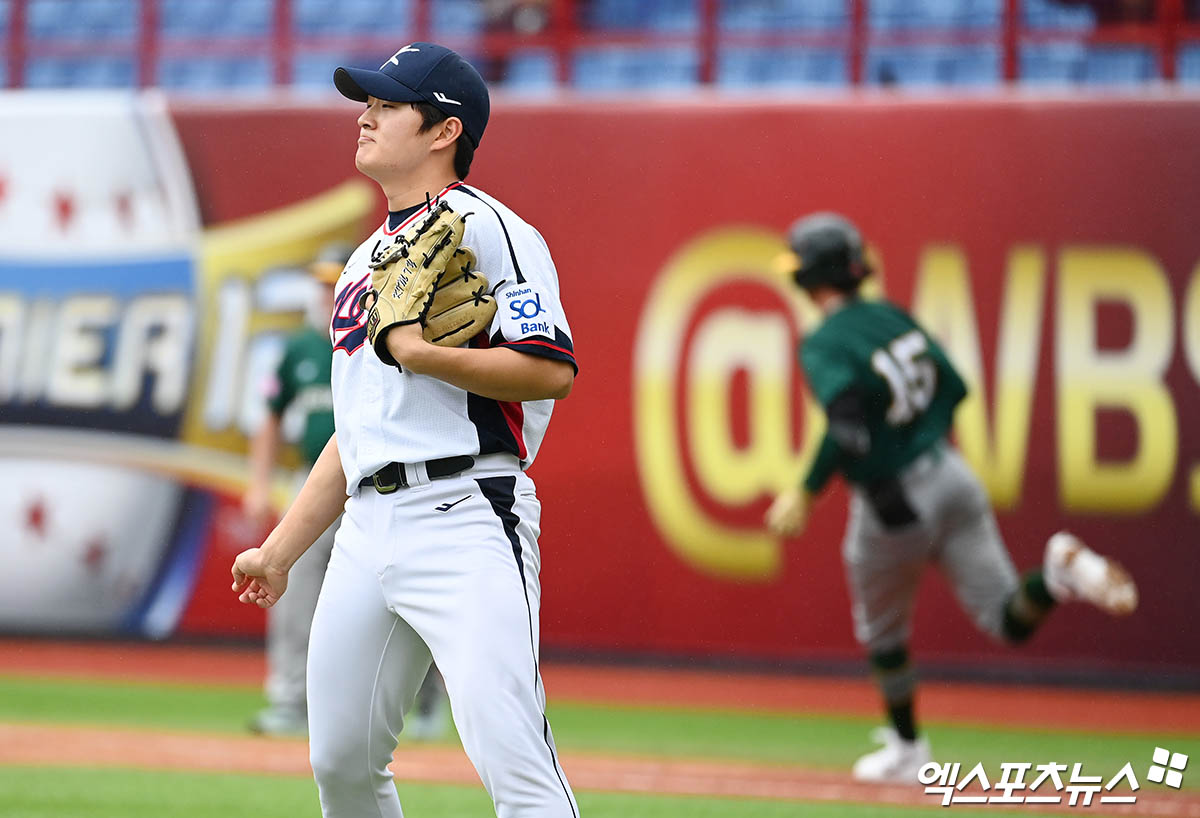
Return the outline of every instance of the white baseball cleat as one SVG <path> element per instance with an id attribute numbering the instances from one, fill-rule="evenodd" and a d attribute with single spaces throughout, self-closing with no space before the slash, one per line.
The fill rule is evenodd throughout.
<path id="1" fill-rule="evenodd" d="M 864 781 L 918 784 L 918 772 L 923 765 L 933 760 L 928 740 L 922 737 L 914 741 L 903 739 L 892 727 L 880 727 L 872 731 L 872 740 L 884 744 L 881 748 L 859 758 L 853 766 L 852 775 L 855 780 Z"/>
<path id="2" fill-rule="evenodd" d="M 1066 532 L 1057 532 L 1047 541 L 1044 559 L 1043 576 L 1047 588 L 1057 601 L 1081 600 L 1090 602 L 1113 616 L 1124 616 L 1132 613 L 1138 605 L 1138 595 L 1135 583 L 1127 571 L 1117 562 L 1091 550 L 1078 537 Z"/>

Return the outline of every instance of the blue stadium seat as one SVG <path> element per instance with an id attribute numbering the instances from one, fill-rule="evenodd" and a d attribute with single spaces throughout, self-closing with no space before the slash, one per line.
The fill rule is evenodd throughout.
<path id="1" fill-rule="evenodd" d="M 992 27 L 1000 24 L 1002 15 L 1001 0 L 922 0 L 916 4 L 915 27 L 946 29 Z"/>
<path id="2" fill-rule="evenodd" d="M 484 21 L 483 4 L 474 0 L 439 0 L 431 3 L 430 25 L 433 36 L 461 36 L 479 33 L 483 29 Z"/>
<path id="3" fill-rule="evenodd" d="M 29 88 L 45 88 L 66 87 L 68 84 L 69 66 L 64 65 L 61 60 L 45 58 L 35 58 L 26 61 L 23 72 L 25 86 Z"/>
<path id="4" fill-rule="evenodd" d="M 258 90 L 270 87 L 273 82 L 273 73 L 270 61 L 266 56 L 239 57 L 161 58 L 157 68 L 157 84 L 161 87 L 177 91 Z"/>
<path id="5" fill-rule="evenodd" d="M 953 28 L 961 25 L 961 18 L 965 10 L 963 0 L 922 0 L 915 4 L 915 13 L 912 25 L 919 28 Z"/>
<path id="6" fill-rule="evenodd" d="M 1025 25 L 1034 28 L 1088 31 L 1096 27 L 1095 18 L 1091 8 L 1086 5 L 1063 6 L 1050 0 L 1022 0 L 1022 17 Z"/>
<path id="7" fill-rule="evenodd" d="M 291 68 L 292 85 L 300 89 L 328 92 L 332 85 L 333 73 L 337 67 L 351 64 L 340 55 L 323 52 L 298 52 L 293 56 Z"/>
<path id="8" fill-rule="evenodd" d="M 378 54 L 349 54 L 319 51 L 298 52 L 292 59 L 292 84 L 300 89 L 321 92 L 334 92 L 333 75 L 336 68 L 341 66 L 376 69 L 382 60 Z"/>
<path id="9" fill-rule="evenodd" d="M 102 57 L 80 60 L 74 71 L 72 79 L 75 87 L 96 88 L 131 88 L 137 85 L 137 67 L 132 57 Z"/>
<path id="10" fill-rule="evenodd" d="M 503 84 L 505 89 L 517 91 L 540 91 L 553 89 L 556 84 L 556 66 L 553 52 L 542 50 L 525 50 L 512 53 L 507 64 Z"/>
<path id="11" fill-rule="evenodd" d="M 647 15 L 644 25 L 654 31 L 670 33 L 683 33 L 699 31 L 700 25 L 700 12 L 698 0 L 658 0 L 648 4 Z"/>
<path id="12" fill-rule="evenodd" d="M 917 0 L 873 0 L 869 3 L 868 14 L 868 25 L 872 30 L 881 31 L 886 31 L 909 28 L 917 15 Z"/>
<path id="13" fill-rule="evenodd" d="M 639 29 L 669 33 L 684 33 L 698 31 L 700 26 L 700 13 L 699 0 L 594 0 L 584 7 L 583 25 L 588 28 L 618 30 L 635 30 Z"/>
<path id="14" fill-rule="evenodd" d="M 1020 54 L 1020 70 L 1022 82 L 1032 84 L 1084 83 L 1094 85 L 1125 85 L 1145 82 L 1159 77 L 1159 66 L 1153 52 L 1149 48 L 1124 46 L 1088 46 L 1082 43 L 1048 43 L 1039 45 L 1024 45 Z"/>
<path id="15" fill-rule="evenodd" d="M 55 57 L 35 58 L 28 60 L 25 66 L 25 86 L 32 88 L 125 88 L 134 87 L 136 80 L 136 66 L 132 57 L 59 58 Z"/>
<path id="16" fill-rule="evenodd" d="M 868 49 L 866 68 L 866 81 L 871 84 L 887 84 L 902 87 L 953 86 L 964 87 L 996 84 L 1001 78 L 1001 60 L 998 48 L 991 45 L 974 45 L 966 46 L 936 45 L 912 47 L 875 47 Z"/>
<path id="17" fill-rule="evenodd" d="M 132 40 L 137 31 L 138 7 L 135 0 L 30 0 L 27 9 L 26 32 L 31 39 L 45 41 L 62 41 L 69 40 L 110 42 Z"/>
<path id="18" fill-rule="evenodd" d="M 1002 0 L 871 0 L 868 7 L 868 24 L 873 30 L 882 31 L 924 29 L 946 30 L 968 28 L 973 29 L 995 27 L 1002 22 Z"/>
<path id="19" fill-rule="evenodd" d="M 1021 46 L 1019 56 L 1019 75 L 1022 83 L 1034 85 L 1072 83 L 1081 81 L 1085 75 L 1086 46 L 1080 43 L 1069 42 L 1033 45 L 1027 44 Z"/>
<path id="20" fill-rule="evenodd" d="M 131 41 L 136 37 L 139 26 L 140 5 L 132 0 L 90 0 L 79 5 L 77 19 L 78 23 L 87 33 L 89 39 L 101 38 L 107 41 Z"/>
<path id="21" fill-rule="evenodd" d="M 821 87 L 846 85 L 849 78 L 847 55 L 842 50 L 737 48 L 723 48 L 718 55 L 715 80 L 719 88 L 743 90 L 755 88 Z"/>
<path id="22" fill-rule="evenodd" d="M 849 0 L 725 0 L 719 4 L 719 28 L 729 32 L 796 30 L 831 30 L 844 27 L 849 21 Z"/>
<path id="23" fill-rule="evenodd" d="M 337 3 L 333 0 L 294 0 L 292 10 L 292 26 L 294 31 L 303 35 L 336 34 L 345 33 L 344 23 L 345 15 L 338 14 Z"/>
<path id="24" fill-rule="evenodd" d="M 585 27 L 603 29 L 635 29 L 641 26 L 643 15 L 643 4 L 637 0 L 593 0 L 583 6 L 584 17 L 583 22 Z"/>
<path id="25" fill-rule="evenodd" d="M 413 10 L 411 0 L 294 0 L 293 13 L 293 29 L 305 35 L 388 34 L 402 34 L 412 30 Z"/>
<path id="26" fill-rule="evenodd" d="M 268 34 L 273 26 L 274 0 L 161 0 L 160 15 L 160 31 L 164 37 L 186 39 L 227 36 L 240 37 L 259 37 Z"/>
<path id="27" fill-rule="evenodd" d="M 264 36 L 271 32 L 274 26 L 274 0 L 238 0 L 230 5 L 226 13 L 227 25 L 221 30 L 225 33 L 236 36 Z"/>
<path id="28" fill-rule="evenodd" d="M 611 47 L 596 49 L 581 49 L 574 55 L 573 72 L 574 85 L 583 91 L 604 91 L 642 89 L 666 91 L 694 87 L 698 81 L 699 56 L 694 48 L 674 47 L 660 49 Z"/>
<path id="29" fill-rule="evenodd" d="M 344 7 L 348 15 L 357 5 L 357 9 L 349 18 L 353 31 L 367 33 L 404 35 L 413 30 L 415 12 L 411 0 L 355 0 Z"/>
<path id="30" fill-rule="evenodd" d="M 160 5 L 159 22 L 160 33 L 166 38 L 195 38 L 222 34 L 221 4 L 213 0 L 163 0 Z"/>
<path id="31" fill-rule="evenodd" d="M 1177 65 L 1177 79 L 1183 83 L 1200 83 L 1200 44 L 1183 46 L 1179 51 Z"/>
<path id="32" fill-rule="evenodd" d="M 987 28 L 1001 25 L 1004 17 L 1004 5 L 1003 0 L 967 0 L 966 8 L 961 17 L 961 25 L 974 28 Z"/>
<path id="33" fill-rule="evenodd" d="M 1084 81 L 1089 84 L 1104 85 L 1117 85 L 1140 84 L 1159 77 L 1158 63 L 1153 52 L 1147 47 L 1092 46 L 1088 48 L 1084 64 Z"/>
<path id="34" fill-rule="evenodd" d="M 1003 77 L 1003 63 L 1000 50 L 992 46 L 959 47 L 951 58 L 952 84 L 958 86 L 987 86 L 999 84 Z"/>

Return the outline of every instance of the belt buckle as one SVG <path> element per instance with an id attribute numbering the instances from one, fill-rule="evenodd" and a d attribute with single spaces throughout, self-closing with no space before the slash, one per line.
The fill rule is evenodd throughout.
<path id="1" fill-rule="evenodd" d="M 380 473 L 376 472 L 371 476 L 372 483 L 376 491 L 380 494 L 387 494 L 394 493 L 400 487 L 398 482 L 387 484 L 382 484 L 380 477 Z"/>

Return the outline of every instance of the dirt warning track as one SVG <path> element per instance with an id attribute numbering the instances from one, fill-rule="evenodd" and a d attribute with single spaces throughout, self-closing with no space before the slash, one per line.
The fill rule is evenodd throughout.
<path id="1" fill-rule="evenodd" d="M 555 700 L 653 706 L 686 707 L 879 716 L 878 693 L 873 682 L 865 678 L 842 678 L 554 663 L 544 663 L 541 668 L 548 695 Z M 925 681 L 920 690 L 922 715 L 926 720 L 1042 728 L 1167 733 L 1200 733 L 1200 693 L 1087 690 L 1085 707 L 1080 707 L 1081 692 L 1069 688 Z M 132 643 L 76 642 L 0 639 L 0 672 L 8 674 L 102 678 L 127 681 L 202 684 L 260 685 L 266 673 L 262 649 Z"/>

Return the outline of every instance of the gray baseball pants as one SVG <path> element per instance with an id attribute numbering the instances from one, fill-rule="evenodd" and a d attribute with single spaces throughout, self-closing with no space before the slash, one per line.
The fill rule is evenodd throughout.
<path id="1" fill-rule="evenodd" d="M 914 599 L 927 564 L 937 564 L 963 608 L 981 630 L 1002 639 L 1005 603 L 1018 587 L 1018 576 L 1001 537 L 985 490 L 954 446 L 940 444 L 907 466 L 898 477 L 917 519 L 915 523 L 888 530 L 881 523 L 862 492 L 856 488 L 852 494 L 849 519 L 843 545 L 843 556 L 851 598 L 856 640 L 874 654 L 906 645 L 910 636 Z"/>

